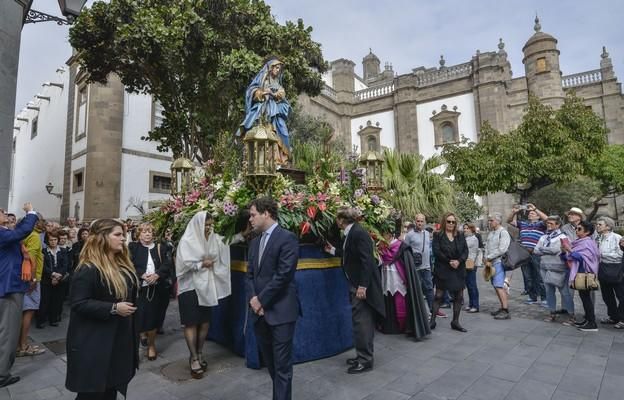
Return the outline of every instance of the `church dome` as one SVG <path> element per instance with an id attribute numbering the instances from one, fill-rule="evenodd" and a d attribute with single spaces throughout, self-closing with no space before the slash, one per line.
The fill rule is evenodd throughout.
<path id="1" fill-rule="evenodd" d="M 366 55 L 363 59 L 364 62 L 370 60 L 374 60 L 378 62 L 379 62 L 379 58 L 373 53 L 372 54 L 372 49 L 369 49 L 369 54 Z"/>
<path id="2" fill-rule="evenodd" d="M 541 25 L 538 17 L 536 15 L 535 22 L 535 27 L 534 25 L 535 34 L 532 35 L 525 44 L 522 50 L 526 53 L 526 49 L 527 49 L 532 45 L 541 42 L 550 42 L 553 44 L 550 46 L 546 45 L 545 47 L 552 47 L 552 49 L 556 49 L 557 39 L 553 36 L 547 33 L 541 31 Z"/>

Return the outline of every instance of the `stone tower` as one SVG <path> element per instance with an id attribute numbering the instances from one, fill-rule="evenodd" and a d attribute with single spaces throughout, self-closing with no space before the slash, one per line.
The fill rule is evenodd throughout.
<path id="1" fill-rule="evenodd" d="M 538 17 L 536 15 L 534 28 L 535 33 L 526 43 L 522 50 L 524 54 L 523 62 L 525 69 L 528 92 L 536 96 L 541 99 L 543 103 L 558 107 L 563 103 L 564 95 L 562 84 L 562 74 L 560 69 L 559 56 L 560 52 L 557 48 L 557 40 L 551 35 L 541 31 L 541 25 Z"/>
<path id="2" fill-rule="evenodd" d="M 368 81 L 374 80 L 381 74 L 380 67 L 380 60 L 376 55 L 372 53 L 372 49 L 369 49 L 369 54 L 364 57 L 362 62 L 363 64 L 363 78 L 365 82 L 370 82 Z"/>

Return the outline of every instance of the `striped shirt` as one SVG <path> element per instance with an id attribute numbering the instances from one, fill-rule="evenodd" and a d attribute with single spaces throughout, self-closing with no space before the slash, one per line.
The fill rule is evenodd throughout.
<path id="1" fill-rule="evenodd" d="M 520 231 L 520 241 L 523 246 L 529 250 L 533 250 L 537 244 L 542 235 L 544 235 L 546 231 L 546 224 L 542 221 L 533 222 L 525 221 L 518 221 L 517 226 Z"/>

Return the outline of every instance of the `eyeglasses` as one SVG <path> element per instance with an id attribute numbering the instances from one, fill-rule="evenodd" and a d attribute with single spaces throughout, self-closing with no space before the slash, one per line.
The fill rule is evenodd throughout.
<path id="1" fill-rule="evenodd" d="M 456 224 L 456 221 L 452 220 L 446 220 L 446 223 L 449 224 Z"/>
<path id="2" fill-rule="evenodd" d="M 574 230 L 579 231 L 583 231 L 585 230 L 581 227 L 578 227 Z"/>

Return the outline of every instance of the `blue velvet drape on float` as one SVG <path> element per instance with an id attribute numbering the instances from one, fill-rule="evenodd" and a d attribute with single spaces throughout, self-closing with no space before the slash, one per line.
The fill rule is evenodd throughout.
<path id="1" fill-rule="evenodd" d="M 340 259 L 327 255 L 318 246 L 308 245 L 300 245 L 300 257 L 295 277 L 303 315 L 297 320 L 294 342 L 294 362 L 298 363 L 331 356 L 347 350 L 353 346 L 351 318 L 351 307 L 349 301 L 348 284 L 340 265 Z M 213 308 L 209 339 L 226 346 L 246 359 L 246 365 L 250 368 L 261 368 L 254 331 L 249 323 L 243 335 L 247 305 L 244 282 L 247 248 L 240 246 L 231 246 L 231 269 L 232 295 L 220 301 L 219 305 Z"/>

